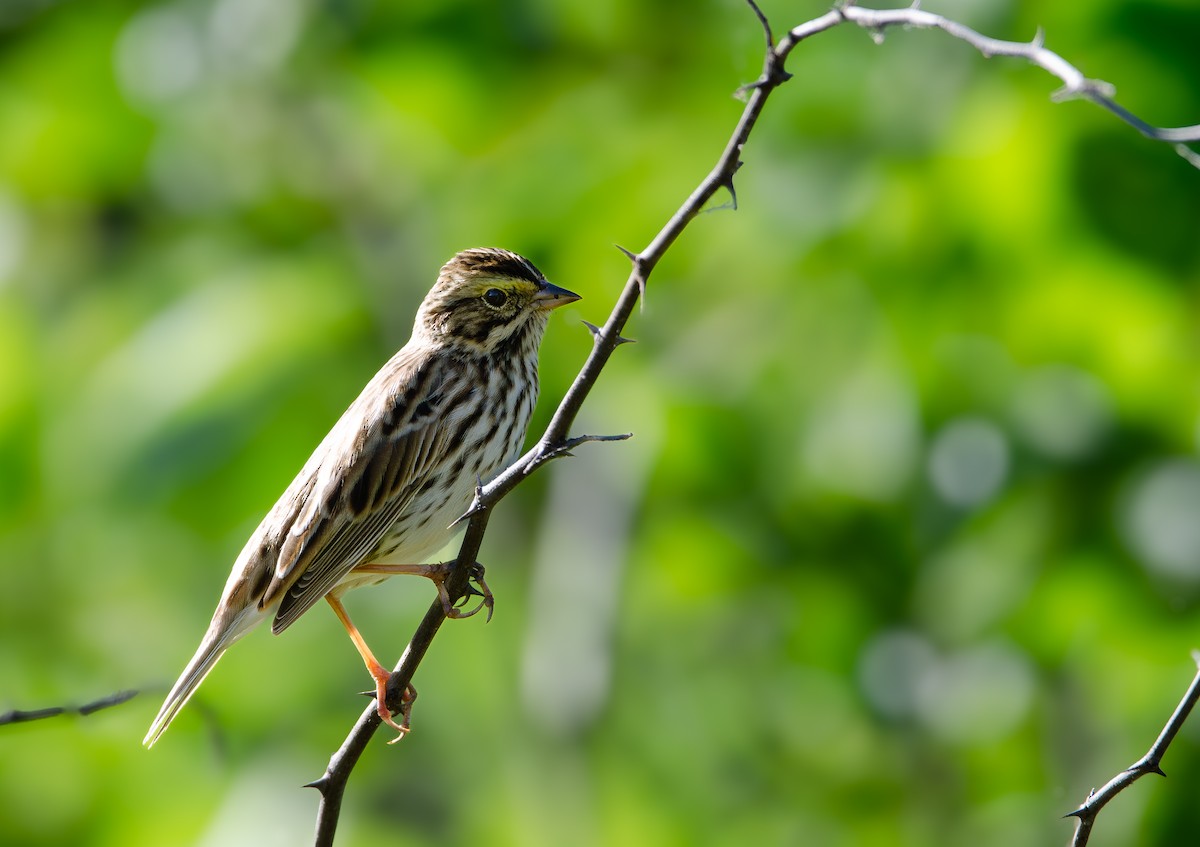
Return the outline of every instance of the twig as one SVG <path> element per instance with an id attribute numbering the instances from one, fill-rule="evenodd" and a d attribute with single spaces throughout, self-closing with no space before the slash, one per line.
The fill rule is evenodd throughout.
<path id="1" fill-rule="evenodd" d="M 349 776 L 381 722 L 376 705 L 372 702 L 364 710 L 341 746 L 332 756 L 325 772 L 321 777 L 304 786 L 318 789 L 321 796 L 314 847 L 330 847 L 333 843 L 345 789 Z M 435 600 L 425 614 L 388 682 L 386 700 L 395 712 L 414 674 L 446 617 L 441 601 Z M 467 590 L 470 565 L 476 560 L 490 514 L 487 509 L 470 518 L 455 567 L 446 579 L 445 587 L 452 601 L 456 602 Z"/>
<path id="2" fill-rule="evenodd" d="M 138 696 L 139 690 L 123 690 L 79 706 L 70 705 L 49 707 L 31 710 L 13 710 L 0 714 L 0 726 L 27 722 L 71 714 L 88 716 L 94 713 L 126 702 Z"/>
<path id="3" fill-rule="evenodd" d="M 1078 823 L 1071 843 L 1072 847 L 1082 847 L 1087 844 L 1096 818 L 1103 807 L 1119 793 L 1140 778 L 1148 774 L 1166 775 L 1160 767 L 1162 757 L 1200 698 L 1200 652 L 1193 651 L 1192 657 L 1199 667 L 1197 673 L 1180 702 L 1149 751 L 1140 759 L 1128 768 L 1118 774 L 1100 789 L 1090 792 L 1085 802 L 1065 817 L 1078 817 Z"/>
<path id="4" fill-rule="evenodd" d="M 1044 46 L 1044 34 L 1039 30 L 1031 42 L 1016 42 L 990 38 L 964 25 L 939 15 L 919 9 L 915 4 L 909 8 L 876 10 L 845 3 L 824 15 L 793 28 L 780 42 L 775 51 L 785 56 L 803 40 L 847 22 L 852 23 L 870 32 L 878 43 L 887 28 L 896 26 L 940 30 L 972 46 L 985 57 L 1006 56 L 1021 58 L 1057 77 L 1064 85 L 1052 95 L 1054 100 L 1086 99 L 1107 110 L 1148 138 L 1175 145 L 1176 152 L 1195 167 L 1200 168 L 1200 160 L 1184 143 L 1200 141 L 1200 124 L 1174 128 L 1164 128 L 1151 125 L 1116 103 L 1114 86 L 1103 81 L 1089 78 L 1059 55 Z"/>
<path id="5" fill-rule="evenodd" d="M 454 569 L 445 586 L 453 602 L 467 590 L 467 568 L 476 561 L 491 509 L 517 485 L 549 460 L 568 454 L 577 443 L 628 436 L 568 438 L 570 427 L 613 352 L 627 340 L 621 334 L 656 266 L 684 230 L 722 189 L 735 196 L 734 178 L 741 164 L 740 156 L 771 94 L 791 77 L 783 67 L 792 50 L 809 37 L 848 22 L 877 34 L 894 25 L 939 29 L 976 47 L 984 56 L 1003 55 L 1022 57 L 1064 81 L 1063 96 L 1083 97 L 1101 105 L 1149 137 L 1171 143 L 1200 140 L 1200 126 L 1175 129 L 1158 129 L 1140 120 L 1113 102 L 1110 87 L 1087 78 L 1056 54 L 1044 48 L 1039 37 L 1027 44 L 991 39 L 943 17 L 915 9 L 873 10 L 847 5 L 793 28 L 776 44 L 768 20 L 752 0 L 746 0 L 765 31 L 766 46 L 762 75 L 743 90 L 746 106 L 717 163 L 643 251 L 634 252 L 618 247 L 632 264 L 627 281 L 603 327 L 587 324 L 593 336 L 593 348 L 537 444 L 489 483 L 478 488 L 473 504 L 464 517 L 469 523 Z M 373 704 L 364 710 L 338 751 L 333 754 L 324 775 L 310 784 L 322 793 L 315 842 L 318 847 L 332 846 L 343 795 L 350 774 L 380 722 Z M 437 600 L 429 608 L 387 685 L 387 703 L 395 709 L 446 616 Z M 1190 161 L 1196 162 L 1190 150 L 1180 144 Z"/>
<path id="6" fill-rule="evenodd" d="M 720 189 L 732 186 L 734 174 L 740 164 L 739 155 L 771 92 L 788 78 L 775 51 L 769 51 L 764 73 L 748 100 L 739 123 L 715 167 L 641 253 L 625 252 L 632 266 L 627 282 L 604 326 L 592 330 L 593 348 L 538 443 L 491 482 L 477 490 L 463 543 L 452 574 L 445 586 L 452 600 L 459 598 L 466 588 L 467 568 L 476 561 L 490 509 L 519 483 L 548 461 L 569 452 L 574 443 L 566 434 L 613 351 L 627 341 L 621 334 L 653 269 L 681 233 Z M 319 847 L 332 845 L 342 798 L 349 775 L 381 721 L 373 706 L 365 709 L 339 750 L 332 756 L 324 776 L 308 784 L 322 792 L 315 843 Z M 387 685 L 388 706 L 397 707 L 401 696 L 445 617 L 440 602 L 435 601 L 430 607 Z"/>

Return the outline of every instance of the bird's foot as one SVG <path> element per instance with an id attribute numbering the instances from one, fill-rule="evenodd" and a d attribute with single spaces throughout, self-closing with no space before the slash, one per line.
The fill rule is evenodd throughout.
<path id="1" fill-rule="evenodd" d="M 454 560 L 435 564 L 387 564 L 367 563 L 355 567 L 354 572 L 394 575 L 416 575 L 428 578 L 435 583 L 444 613 L 448 618 L 459 619 L 471 617 L 487 607 L 487 621 L 491 620 L 494 610 L 494 596 L 484 580 L 484 566 L 476 561 L 468 570 L 467 590 L 455 602 L 451 599 L 445 583 L 457 564 Z M 471 596 L 481 597 L 480 601 L 474 608 L 464 611 L 463 607 Z"/>
<path id="2" fill-rule="evenodd" d="M 377 711 L 383 723 L 397 731 L 398 735 L 387 744 L 393 744 L 401 740 L 410 731 L 411 713 L 417 694 L 416 689 L 410 684 L 402 694 L 400 708 L 397 713 L 402 719 L 400 723 L 396 722 L 392 713 L 387 704 L 387 687 L 391 672 L 381 665 L 369 669 L 376 684 L 376 690 L 374 694 L 376 699 Z"/>
<path id="3" fill-rule="evenodd" d="M 487 608 L 487 621 L 491 620 L 494 610 L 494 596 L 484 579 L 485 567 L 476 561 L 468 570 L 468 580 L 466 592 L 458 600 L 458 605 L 452 602 L 445 587 L 445 577 L 435 581 L 445 614 L 449 618 L 459 619 L 468 618 L 476 614 L 483 608 Z M 463 607 L 469 602 L 468 598 L 473 596 L 481 598 L 478 604 L 464 612 Z M 453 566 L 454 562 L 446 563 L 448 572 Z"/>

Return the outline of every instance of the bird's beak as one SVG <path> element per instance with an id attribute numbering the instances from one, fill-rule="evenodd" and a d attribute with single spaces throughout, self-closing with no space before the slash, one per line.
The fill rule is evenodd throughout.
<path id="1" fill-rule="evenodd" d="M 536 306 L 543 310 L 549 310 L 580 300 L 580 296 L 568 290 L 547 282 L 543 281 L 533 299 Z"/>

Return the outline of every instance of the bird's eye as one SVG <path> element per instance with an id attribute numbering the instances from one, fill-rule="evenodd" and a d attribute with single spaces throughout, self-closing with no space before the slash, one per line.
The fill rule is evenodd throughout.
<path id="1" fill-rule="evenodd" d="M 503 291 L 496 288 L 489 288 L 483 295 L 483 299 L 486 304 L 493 308 L 500 308 L 508 301 L 508 295 Z"/>

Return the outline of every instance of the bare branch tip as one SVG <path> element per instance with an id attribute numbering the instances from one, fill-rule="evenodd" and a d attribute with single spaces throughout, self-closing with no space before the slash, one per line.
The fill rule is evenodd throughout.
<path id="1" fill-rule="evenodd" d="M 569 439 L 561 445 L 560 449 L 569 450 L 582 444 L 593 442 L 605 442 L 622 441 L 631 438 L 633 434 L 627 433 L 604 435 L 591 435 L 589 434 L 577 436 Z"/>
<path id="2" fill-rule="evenodd" d="M 745 0 L 759 21 L 764 31 L 767 48 L 772 51 L 775 46 L 775 41 L 769 21 L 765 14 L 754 0 Z"/>
<path id="3" fill-rule="evenodd" d="M 29 710 L 15 709 L 0 714 L 0 725 L 6 725 L 33 721 L 73 714 L 84 718 L 96 712 L 125 703 L 138 695 L 139 691 L 135 689 L 119 691 L 88 703 L 78 706 L 73 705 L 48 707 Z"/>
<path id="4" fill-rule="evenodd" d="M 135 689 L 129 689 L 116 692 L 109 696 L 79 707 L 77 712 L 82 716 L 88 716 L 94 713 L 107 708 L 125 703 L 137 696 L 139 691 Z"/>
<path id="5" fill-rule="evenodd" d="M 1173 146 L 1178 155 L 1179 155 L 1195 168 L 1200 169 L 1200 154 L 1190 148 L 1187 144 L 1180 143 Z"/>

